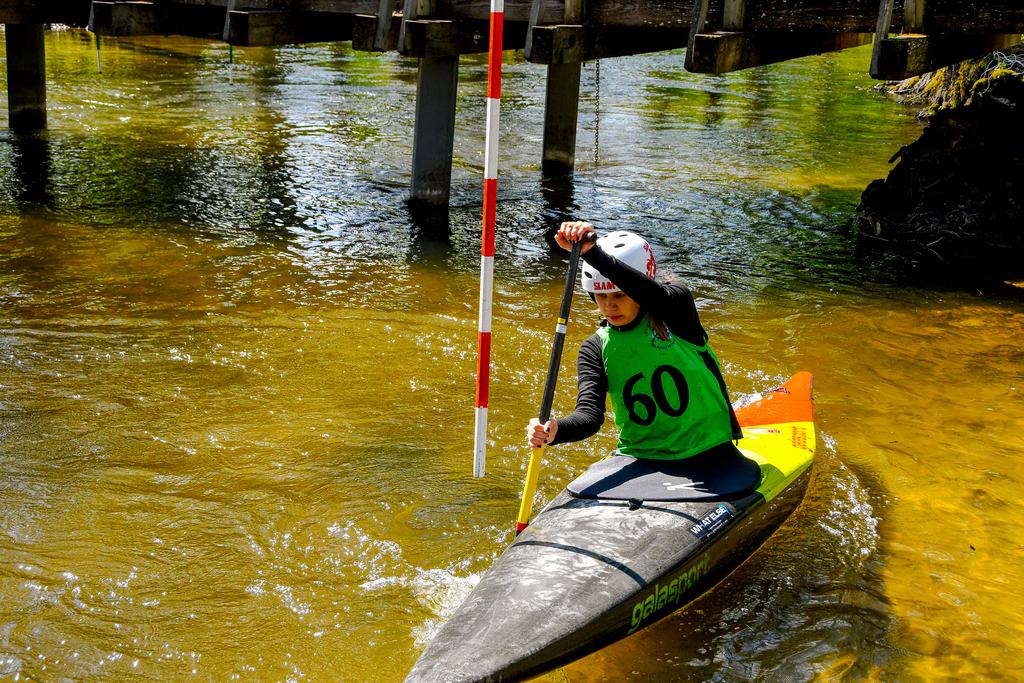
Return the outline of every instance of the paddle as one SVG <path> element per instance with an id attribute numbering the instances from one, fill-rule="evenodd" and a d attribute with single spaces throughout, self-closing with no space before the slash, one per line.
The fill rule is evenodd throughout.
<path id="1" fill-rule="evenodd" d="M 556 383 L 572 299 L 583 240 L 574 243 L 570 253 L 568 270 L 555 332 L 540 410 L 539 417 L 541 424 L 547 423 L 550 417 Z M 540 464 L 547 446 L 532 449 L 515 530 L 517 536 L 527 527 L 539 476 Z"/>

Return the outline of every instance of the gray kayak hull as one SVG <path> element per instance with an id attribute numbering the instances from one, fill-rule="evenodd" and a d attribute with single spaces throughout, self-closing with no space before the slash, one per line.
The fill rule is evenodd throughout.
<path id="1" fill-rule="evenodd" d="M 425 650 L 406 680 L 414 682 L 515 681 L 538 675 L 626 637 L 681 608 L 720 581 L 762 545 L 801 502 L 810 474 L 809 467 L 769 501 L 758 491 L 720 501 L 649 502 L 582 499 L 563 491 L 536 518 L 530 526 L 507 548 Z"/>

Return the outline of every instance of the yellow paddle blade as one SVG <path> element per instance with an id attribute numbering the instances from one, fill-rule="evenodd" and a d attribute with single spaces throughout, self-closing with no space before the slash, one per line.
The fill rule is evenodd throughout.
<path id="1" fill-rule="evenodd" d="M 527 470 L 526 478 L 516 525 L 516 536 L 529 525 L 533 499 L 536 491 L 539 476 L 541 460 L 546 449 L 546 445 L 532 450 Z"/>

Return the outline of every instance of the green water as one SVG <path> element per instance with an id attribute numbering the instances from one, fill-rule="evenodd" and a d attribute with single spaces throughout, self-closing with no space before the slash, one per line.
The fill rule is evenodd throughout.
<path id="1" fill-rule="evenodd" d="M 899 274 L 859 262 L 841 228 L 867 182 L 888 172 L 888 158 L 922 130 L 913 113 L 871 91 L 867 47 L 714 78 L 686 74 L 680 52 L 605 61 L 584 66 L 575 182 L 569 187 L 542 183 L 539 172 L 544 69 L 511 58 L 505 65 L 488 476 L 471 478 L 485 64 L 470 58 L 461 65 L 452 204 L 447 236 L 406 210 L 416 62 L 325 44 L 228 52 L 223 44 L 175 38 L 104 40 L 99 74 L 91 35 L 69 30 L 47 34 L 49 128 L 39 135 L 0 137 L 0 680 L 401 680 L 429 638 L 510 540 L 526 461 L 522 429 L 538 406 L 566 260 L 546 248 L 544 232 L 569 215 L 590 218 L 603 229 L 632 228 L 652 239 L 662 267 L 692 285 L 736 401 L 747 401 L 801 368 L 814 372 L 820 453 L 807 499 L 790 523 L 715 592 L 653 627 L 544 678 L 551 681 L 929 680 L 1018 679 L 1023 675 L 1021 455 L 1024 305 L 1019 301 L 899 285 Z M 610 425 L 591 442 L 553 448 L 544 464 L 536 508 L 615 441 Z M 578 297 L 554 413 L 571 408 L 574 348 L 591 332 L 597 316 Z"/>

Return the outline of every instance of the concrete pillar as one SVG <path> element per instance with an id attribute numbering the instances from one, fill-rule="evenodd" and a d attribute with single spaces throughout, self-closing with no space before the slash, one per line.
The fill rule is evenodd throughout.
<path id="1" fill-rule="evenodd" d="M 543 142 L 542 171 L 543 176 L 554 176 L 572 174 L 574 169 L 579 92 L 582 63 L 577 62 L 564 64 L 549 64 L 546 91 Z"/>
<path id="2" fill-rule="evenodd" d="M 412 164 L 412 178 L 410 202 L 447 208 L 449 200 L 454 139 L 456 96 L 458 77 L 458 56 L 424 57 L 420 59 L 417 85 Z"/>
<path id="3" fill-rule="evenodd" d="M 18 130 L 29 130 L 45 128 L 46 122 L 45 50 L 44 39 L 44 24 L 7 24 L 5 28 L 9 113 L 9 127 Z"/>

